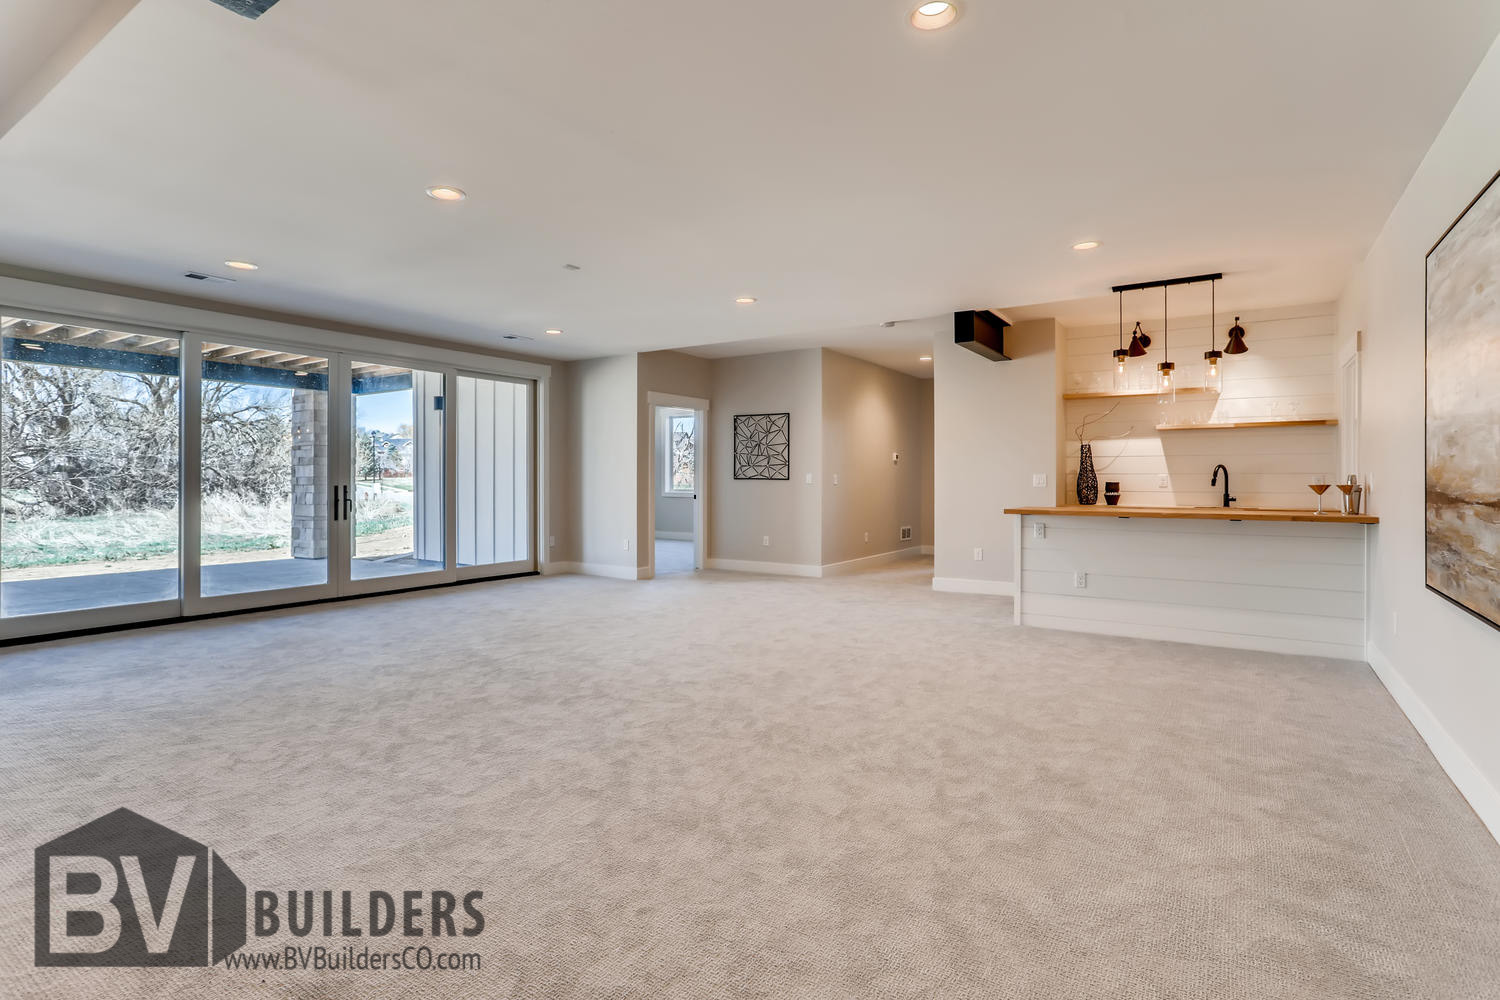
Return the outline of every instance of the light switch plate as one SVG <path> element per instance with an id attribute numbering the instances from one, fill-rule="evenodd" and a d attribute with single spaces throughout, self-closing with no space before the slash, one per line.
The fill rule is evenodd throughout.
<path id="1" fill-rule="evenodd" d="M 839 476 L 836 472 L 832 476 L 832 484 L 835 486 L 839 485 Z"/>
<path id="2" fill-rule="evenodd" d="M 1032 479 L 1032 485 L 1036 488 L 1046 488 L 1048 476 L 1044 473 L 1034 473 Z"/>
<path id="3" fill-rule="evenodd" d="M 767 536 L 763 536 L 762 543 L 763 547 L 770 547 L 770 535 L 765 535 Z"/>
<path id="4" fill-rule="evenodd" d="M 983 549 L 979 547 L 973 548 L 973 557 L 974 561 L 983 561 Z"/>
<path id="5" fill-rule="evenodd" d="M 805 485 L 813 485 L 813 474 L 809 472 L 805 474 Z"/>

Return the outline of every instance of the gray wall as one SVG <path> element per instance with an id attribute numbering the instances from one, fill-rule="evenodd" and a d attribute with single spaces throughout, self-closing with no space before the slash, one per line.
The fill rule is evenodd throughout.
<path id="1" fill-rule="evenodd" d="M 570 464 L 576 497 L 579 543 L 578 560 L 587 566 L 628 567 L 632 570 L 637 566 L 638 538 L 643 537 L 637 522 L 637 494 L 638 450 L 637 429 L 630 416 L 637 411 L 637 358 L 633 355 L 573 363 L 570 404 L 571 444 Z"/>
<path id="2" fill-rule="evenodd" d="M 815 566 L 821 565 L 822 452 L 821 350 L 810 349 L 719 360 L 712 363 L 712 412 L 710 420 L 711 508 L 709 558 Z M 735 414 L 790 412 L 790 481 L 737 481 L 732 478 L 732 419 Z M 769 536 L 770 545 L 762 545 L 762 538 Z"/>
<path id="3" fill-rule="evenodd" d="M 922 380 L 826 349 L 821 356 L 823 435 L 823 501 L 821 519 L 821 562 L 825 565 L 921 546 L 924 453 L 929 447 L 924 437 L 929 421 L 923 416 L 927 398 Z M 900 541 L 899 526 L 911 526 L 912 540 Z"/>
<path id="4" fill-rule="evenodd" d="M 934 338 L 934 465 L 935 577 L 1003 584 L 1013 581 L 1014 524 L 1002 509 L 1019 505 L 1051 505 L 1055 502 L 1059 455 L 1058 325 L 1051 319 L 1021 323 L 1006 331 L 1006 346 L 1011 362 L 991 362 L 953 343 L 951 329 Z M 1047 474 L 1047 488 L 1032 487 L 1033 473 Z M 973 549 L 983 548 L 983 561 L 973 560 Z"/>

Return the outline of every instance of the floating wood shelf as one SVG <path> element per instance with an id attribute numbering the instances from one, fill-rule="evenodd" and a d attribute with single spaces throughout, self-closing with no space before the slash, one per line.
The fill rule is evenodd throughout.
<path id="1" fill-rule="evenodd" d="M 1006 508 L 1003 513 L 1015 515 L 1162 519 L 1345 524 L 1379 524 L 1379 518 L 1372 515 L 1348 515 L 1331 511 L 1322 515 L 1311 509 L 1277 509 L 1198 507 L 1139 507 L 1094 505 L 1089 506 L 1035 507 Z"/>
<path id="2" fill-rule="evenodd" d="M 1065 393 L 1062 399 L 1071 400 L 1159 396 L 1158 389 L 1110 391 Z M 1215 391 L 1202 387 L 1183 387 L 1176 390 L 1176 395 L 1198 395 L 1211 393 Z"/>
<path id="3" fill-rule="evenodd" d="M 1318 418 L 1313 419 L 1262 420 L 1256 421 L 1217 422 L 1196 424 L 1158 424 L 1155 430 L 1162 431 L 1283 427 L 1337 426 L 1338 422 L 1337 418 Z"/>

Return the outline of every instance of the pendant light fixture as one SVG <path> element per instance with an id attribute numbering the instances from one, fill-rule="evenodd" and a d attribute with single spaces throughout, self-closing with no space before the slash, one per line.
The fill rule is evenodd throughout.
<path id="1" fill-rule="evenodd" d="M 1168 319 L 1168 286 L 1163 285 L 1163 361 L 1157 365 L 1160 383 L 1159 394 L 1163 396 L 1169 396 L 1174 393 L 1173 376 L 1176 366 L 1169 360 Z"/>
<path id="2" fill-rule="evenodd" d="M 1206 365 L 1204 385 L 1210 392 L 1219 392 L 1222 385 L 1220 363 L 1224 353 L 1214 348 L 1214 331 L 1216 327 L 1216 282 L 1210 280 L 1211 290 L 1210 348 L 1204 355 Z"/>
<path id="3" fill-rule="evenodd" d="M 1119 347 L 1112 354 L 1116 368 L 1117 382 L 1121 381 L 1126 373 L 1126 365 L 1130 352 L 1124 347 L 1123 332 L 1123 292 L 1119 292 L 1118 296 L 1119 302 Z M 1118 388 L 1125 388 L 1121 384 Z"/>
<path id="4" fill-rule="evenodd" d="M 1246 332 L 1240 324 L 1240 317 L 1236 316 L 1235 323 L 1228 332 L 1228 342 L 1225 348 L 1225 354 L 1236 355 L 1247 353 L 1249 349 L 1245 341 Z"/>
<path id="5" fill-rule="evenodd" d="M 1169 401 L 1175 398 L 1175 364 L 1167 357 L 1167 345 L 1169 314 L 1168 288 L 1173 285 L 1193 284 L 1206 281 L 1212 284 L 1223 277 L 1221 272 L 1149 281 L 1113 286 L 1110 290 L 1120 296 L 1119 305 L 1120 348 L 1113 352 L 1117 373 L 1123 376 L 1127 358 L 1145 357 L 1153 339 L 1143 329 L 1141 321 L 1136 322 L 1128 348 L 1123 345 L 1123 293 L 1156 288 L 1163 288 L 1163 361 L 1157 365 L 1159 394 Z M 1217 366 L 1217 359 L 1209 357 L 1219 352 L 1210 351 L 1204 356 Z M 1245 349 L 1241 341 L 1241 353 Z"/>

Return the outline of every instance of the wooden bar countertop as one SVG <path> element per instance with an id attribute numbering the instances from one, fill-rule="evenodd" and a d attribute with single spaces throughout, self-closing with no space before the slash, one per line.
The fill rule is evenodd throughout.
<path id="1" fill-rule="evenodd" d="M 1340 512 L 1318 514 L 1315 509 L 1273 509 L 1202 507 L 1144 507 L 1110 506 L 1101 504 L 1092 506 L 1075 505 L 1055 507 L 1022 507 L 1005 509 L 1004 514 L 1027 515 L 1129 518 L 1181 519 L 1237 521 L 1354 524 L 1379 524 L 1379 518 L 1371 515 L 1346 515 Z"/>

